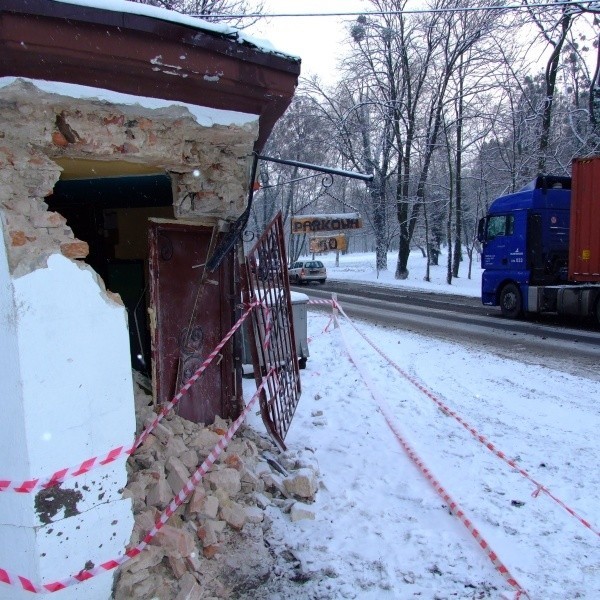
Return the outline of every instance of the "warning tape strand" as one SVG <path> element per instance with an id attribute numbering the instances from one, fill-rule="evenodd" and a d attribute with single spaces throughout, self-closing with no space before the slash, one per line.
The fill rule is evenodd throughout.
<path id="1" fill-rule="evenodd" d="M 137 545 L 129 549 L 121 556 L 104 562 L 90 569 L 83 569 L 76 574 L 61 580 L 40 585 L 36 584 L 26 577 L 11 574 L 6 570 L 0 568 L 0 582 L 10 585 L 20 587 L 25 591 L 40 594 L 52 593 L 83 582 L 96 576 L 119 567 L 140 554 L 150 543 L 179 507 L 184 503 L 204 477 L 210 470 L 220 455 L 224 451 L 252 408 L 270 379 L 274 378 L 275 368 L 272 369 L 265 375 L 255 393 L 239 416 L 222 436 L 204 461 L 196 470 L 157 519 L 153 527 Z M 280 381 L 275 377 L 273 394 L 277 393 Z"/>
<path id="2" fill-rule="evenodd" d="M 254 308 L 260 304 L 259 302 L 252 302 L 238 320 L 195 372 L 190 377 L 171 401 L 166 404 L 151 424 L 142 432 L 127 453 L 131 453 L 143 443 L 160 422 L 177 404 L 210 365 L 233 335 L 238 330 Z"/>
<path id="3" fill-rule="evenodd" d="M 0 479 L 0 492 L 33 493 L 43 489 L 47 489 L 60 484 L 68 478 L 76 477 L 88 473 L 94 469 L 111 463 L 125 455 L 131 455 L 143 443 L 162 420 L 177 404 L 204 372 L 234 334 L 238 330 L 254 308 L 260 305 L 258 301 L 250 302 L 245 311 L 234 325 L 200 366 L 186 382 L 175 396 L 167 403 L 163 407 L 154 419 L 138 437 L 131 446 L 120 446 L 99 457 L 94 457 L 87 459 L 75 467 L 60 469 L 47 478 L 37 478 L 16 483 L 7 479 Z"/>
<path id="4" fill-rule="evenodd" d="M 266 302 L 263 302 L 259 305 L 262 311 L 263 323 L 264 321 L 265 334 L 263 344 L 263 348 L 266 352 L 270 345 L 271 341 L 271 337 L 273 326 L 272 311 Z"/>
<path id="5" fill-rule="evenodd" d="M 532 496 L 537 497 L 542 491 L 553 500 L 568 513 L 596 535 L 600 537 L 600 531 L 588 521 L 551 492 L 547 487 L 539 482 L 513 460 L 500 450 L 496 446 L 438 398 L 434 393 L 399 366 L 367 337 L 364 333 L 360 331 L 336 301 L 336 307 L 358 334 L 402 376 L 436 404 L 444 413 L 452 417 L 461 425 L 478 441 L 482 444 L 491 452 L 536 486 Z"/>
<path id="6" fill-rule="evenodd" d="M 310 299 L 306 304 L 313 305 L 325 305 L 332 306 L 334 309 L 338 307 L 337 302 L 330 300 Z M 321 332 L 321 334 L 325 333 L 329 331 L 329 327 L 334 323 L 334 314 L 331 314 L 328 322 Z M 308 342 L 312 341 L 312 338 L 308 338 Z"/>
<path id="7" fill-rule="evenodd" d="M 409 444 L 401 433 L 391 413 L 387 408 L 387 404 L 381 396 L 368 374 L 359 361 L 354 358 L 351 347 L 346 338 L 343 329 L 336 318 L 342 339 L 344 343 L 348 356 L 361 375 L 374 400 L 391 430 L 409 458 L 417 467 L 452 512 L 466 528 L 495 568 L 516 593 L 515 598 L 524 597 L 529 597 L 527 593 L 508 569 L 481 534 L 457 503 L 446 490 Z"/>

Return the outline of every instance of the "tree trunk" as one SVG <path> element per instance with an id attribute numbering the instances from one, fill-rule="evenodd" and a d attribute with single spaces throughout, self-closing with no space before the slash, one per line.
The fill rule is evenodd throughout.
<path id="1" fill-rule="evenodd" d="M 398 179 L 401 183 L 396 189 L 396 197 L 397 217 L 399 225 L 399 243 L 398 256 L 395 274 L 396 279 L 403 280 L 407 278 L 409 273 L 407 267 L 408 258 L 410 251 L 410 240 L 408 228 L 409 192 L 410 160 L 405 153 L 403 166 L 399 163 L 397 171 Z"/>
<path id="2" fill-rule="evenodd" d="M 449 286 L 452 282 L 453 273 L 452 268 L 452 222 L 453 206 L 454 184 L 453 169 L 449 139 L 447 135 L 446 136 L 448 151 L 449 183 L 449 191 L 448 206 L 446 230 L 447 236 L 447 246 L 448 250 L 447 261 L 447 266 L 446 281 Z"/>
<path id="3" fill-rule="evenodd" d="M 369 183 L 369 190 L 373 208 L 373 225 L 375 237 L 376 268 L 377 272 L 387 270 L 387 245 L 385 233 L 386 229 L 385 198 L 385 185 L 376 174 L 373 181 Z"/>
<path id="4" fill-rule="evenodd" d="M 555 92 L 557 75 L 560 64 L 560 55 L 570 27 L 572 17 L 570 13 L 564 12 L 560 21 L 560 33 L 559 38 L 554 44 L 553 50 L 546 67 L 545 77 L 546 91 L 542 116 L 538 162 L 538 172 L 543 175 L 546 171 L 546 156 L 549 144 L 552 119 L 552 111 Z"/>
<path id="5" fill-rule="evenodd" d="M 456 149 L 456 157 L 455 174 L 456 180 L 455 187 L 456 191 L 455 198 L 455 229 L 454 248 L 452 268 L 452 275 L 454 278 L 458 277 L 460 264 L 462 260 L 462 166 L 463 121 L 464 101 L 463 95 L 464 91 L 463 70 L 463 57 L 461 56 L 458 72 L 459 83 L 457 103 Z M 447 250 L 450 252 L 450 242 Z"/>
<path id="6" fill-rule="evenodd" d="M 600 124 L 600 33 L 596 41 L 597 52 L 596 55 L 596 62 L 594 72 L 590 82 L 589 103 L 589 119 L 594 130 L 597 130 Z"/>
<path id="7" fill-rule="evenodd" d="M 428 217 L 427 208 L 424 203 L 423 209 L 425 228 L 425 238 L 427 251 L 426 272 L 424 279 L 425 281 L 430 282 L 430 270 L 431 260 L 430 253 L 429 230 Z"/>

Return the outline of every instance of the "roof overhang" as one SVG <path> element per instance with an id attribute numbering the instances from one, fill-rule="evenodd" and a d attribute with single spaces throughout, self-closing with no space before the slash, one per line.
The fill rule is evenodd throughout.
<path id="1" fill-rule="evenodd" d="M 261 150 L 276 122 L 291 102 L 300 72 L 300 60 L 268 51 L 249 43 L 232 39 L 229 35 L 149 16 L 46 0 L 0 0 L 0 76 L 12 76 L 80 84 L 135 95 L 183 102 L 208 107 L 259 115 L 260 132 L 254 150 Z"/>

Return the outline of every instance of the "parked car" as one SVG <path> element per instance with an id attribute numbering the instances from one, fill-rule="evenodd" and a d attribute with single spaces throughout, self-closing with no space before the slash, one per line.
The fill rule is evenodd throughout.
<path id="1" fill-rule="evenodd" d="M 312 281 L 316 281 L 323 285 L 326 281 L 327 275 L 326 268 L 321 261 L 315 260 L 301 260 L 293 263 L 290 267 L 288 271 L 290 283 L 302 284 L 309 283 Z"/>

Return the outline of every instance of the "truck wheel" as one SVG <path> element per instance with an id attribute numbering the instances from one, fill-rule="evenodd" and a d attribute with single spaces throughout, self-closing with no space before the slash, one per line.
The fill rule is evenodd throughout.
<path id="1" fill-rule="evenodd" d="M 599 297 L 596 302 L 594 314 L 595 318 L 595 322 L 598 327 L 600 327 L 600 297 Z"/>
<path id="2" fill-rule="evenodd" d="M 509 318 L 517 318 L 522 312 L 522 302 L 521 293 L 518 287 L 513 283 L 509 283 L 503 287 L 500 296 L 500 306 L 502 315 Z"/>

